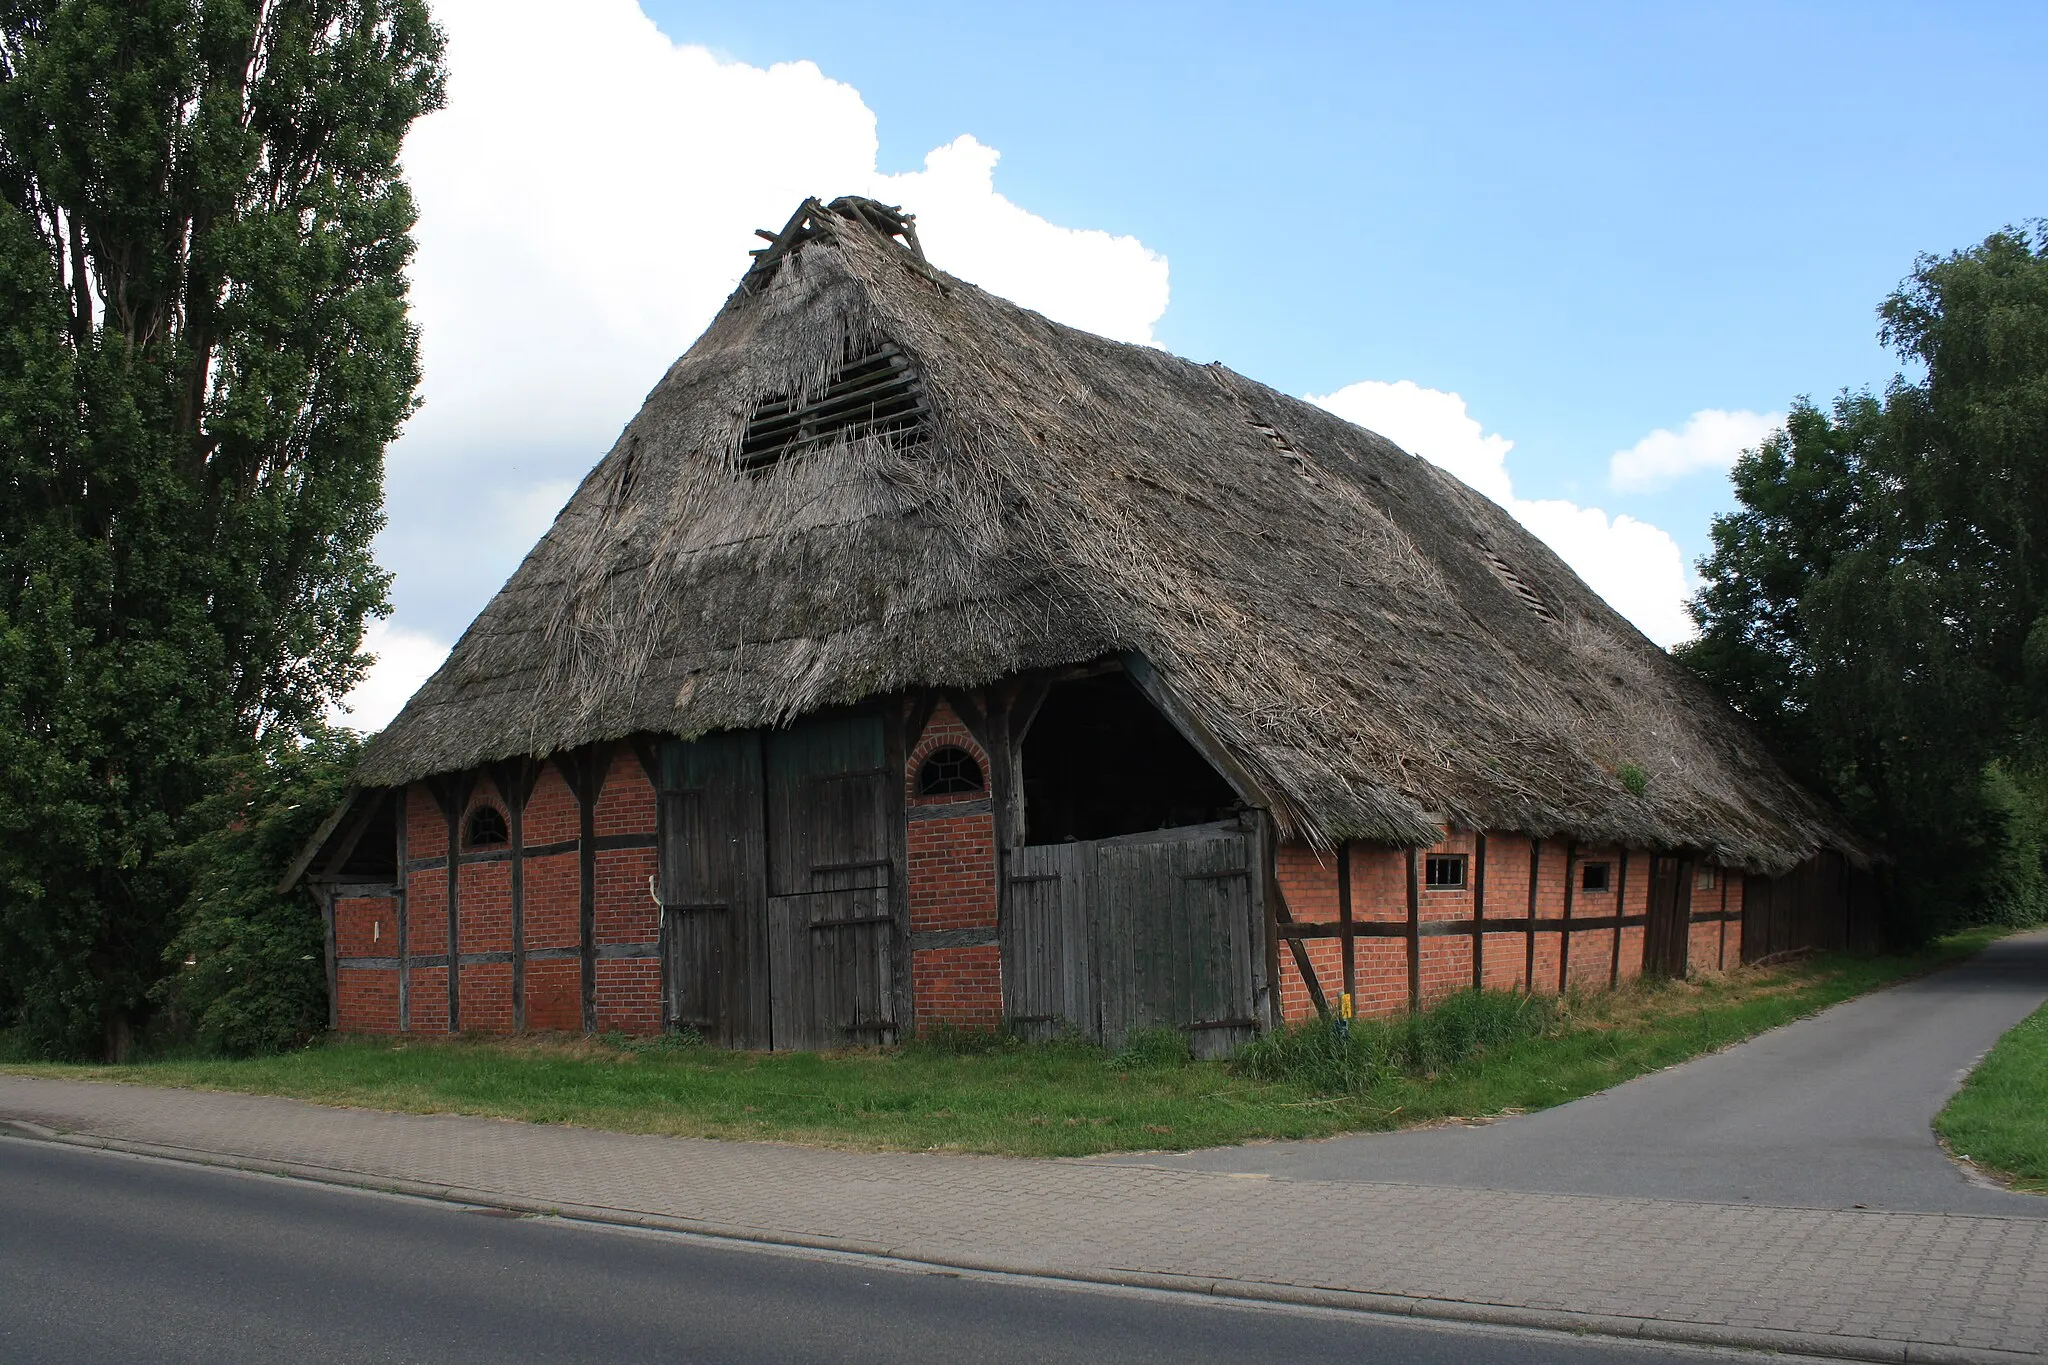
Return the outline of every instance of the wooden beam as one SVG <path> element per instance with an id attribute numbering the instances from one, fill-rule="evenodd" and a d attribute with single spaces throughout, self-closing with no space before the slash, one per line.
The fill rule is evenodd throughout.
<path id="1" fill-rule="evenodd" d="M 1409 1008 L 1411 1015 L 1421 1009 L 1421 961 L 1420 888 L 1417 850 L 1410 846 L 1406 851 L 1408 927 L 1407 939 Z"/>
<path id="2" fill-rule="evenodd" d="M 1338 856 L 1339 915 L 1343 933 L 1341 940 L 1343 991 L 1352 1001 L 1355 1012 L 1357 992 L 1352 874 L 1352 841 L 1347 839 L 1340 844 Z"/>
<path id="3" fill-rule="evenodd" d="M 1578 851 L 1577 840 L 1568 842 L 1565 867 L 1564 900 L 1564 920 L 1567 927 L 1560 940 L 1559 995 L 1567 989 L 1571 941 L 1570 927 L 1576 887 L 1576 866 Z"/>
<path id="4" fill-rule="evenodd" d="M 1717 963 L 1717 970 L 1725 970 L 1728 914 L 1727 915 L 1728 885 L 1727 869 L 1717 868 L 1716 875 L 1720 885 L 1720 915 L 1721 919 Z"/>
<path id="5" fill-rule="evenodd" d="M 396 843 L 398 886 L 396 893 L 396 926 L 399 967 L 398 1002 L 398 1027 L 401 1032 L 410 1032 L 410 942 L 408 916 L 409 888 L 409 872 L 407 854 L 409 788 L 400 787 L 395 794 L 396 812 Z"/>
<path id="6" fill-rule="evenodd" d="M 1529 878 L 1528 891 L 1528 928 L 1525 946 L 1525 963 L 1524 986 L 1526 993 L 1533 994 L 1535 958 L 1535 925 L 1539 909 L 1540 871 L 1542 839 L 1532 835 L 1530 842 Z"/>
<path id="7" fill-rule="evenodd" d="M 579 813 L 579 979 L 582 1027 L 585 1033 L 596 1032 L 596 970 L 595 919 L 596 879 L 596 831 L 595 812 L 610 763 L 612 744 L 600 741 L 572 752 L 565 763 L 557 760 L 578 801 Z"/>
<path id="8" fill-rule="evenodd" d="M 1136 687 L 1233 788 L 1237 795 L 1248 805 L 1271 811 L 1276 810 L 1276 802 L 1237 759 L 1234 754 L 1211 733 L 1206 725 L 1174 695 L 1148 661 L 1134 651 L 1126 651 L 1120 658 L 1127 674 Z"/>
<path id="9" fill-rule="evenodd" d="M 1277 875 L 1278 841 L 1269 837 L 1264 842 L 1269 846 L 1263 850 L 1266 867 L 1267 892 L 1280 936 L 1285 938 L 1313 1004 L 1320 1016 L 1326 1019 L 1330 1016 L 1330 1006 L 1301 937 L 1288 931 L 1295 923 Z M 1263 826 L 1270 837 L 1272 830 L 1269 816 Z"/>
<path id="10" fill-rule="evenodd" d="M 1616 879 L 1616 913 L 1618 917 L 1626 915 L 1626 896 L 1630 851 L 1625 845 L 1621 850 Z M 1621 956 L 1622 929 L 1617 924 L 1613 938 L 1610 971 L 1610 990 L 1617 988 L 1619 983 L 1619 967 Z M 1647 952 L 1648 935 L 1646 930 L 1645 939 L 1645 949 Z"/>
<path id="11" fill-rule="evenodd" d="M 445 817 L 447 833 L 446 898 L 446 949 L 447 1031 L 451 1034 L 460 1032 L 460 935 L 459 906 L 461 821 L 473 784 L 470 774 L 456 774 L 446 778 L 435 788 Z"/>
<path id="12" fill-rule="evenodd" d="M 333 811 L 324 819 L 301 849 L 275 887 L 276 894 L 282 895 L 290 891 L 350 810 L 359 795 L 359 788 L 348 787 Z"/>
<path id="13" fill-rule="evenodd" d="M 339 1028 L 338 976 L 338 954 L 336 934 L 334 897 L 331 888 L 316 886 L 310 889 L 321 910 L 323 921 L 323 940 L 324 970 L 329 1002 L 328 1013 L 328 1026 L 331 1031 Z"/>
<path id="14" fill-rule="evenodd" d="M 1473 976 L 1473 990 L 1484 990 L 1484 953 L 1486 937 L 1485 910 L 1487 843 L 1486 833 L 1482 830 L 1476 832 L 1474 864 L 1474 928 L 1472 950 Z"/>

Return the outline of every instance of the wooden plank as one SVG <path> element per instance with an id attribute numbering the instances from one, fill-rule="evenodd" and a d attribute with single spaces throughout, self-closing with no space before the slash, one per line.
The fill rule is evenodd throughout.
<path id="1" fill-rule="evenodd" d="M 349 786 L 333 810 L 316 828 L 313 834 L 302 847 L 274 888 L 278 895 L 286 894 L 297 882 L 339 825 L 348 815 L 361 794 L 358 788 Z"/>
<path id="2" fill-rule="evenodd" d="M 398 1027 L 401 1032 L 410 1032 L 410 945 L 408 915 L 408 884 L 407 841 L 409 788 L 399 788 L 395 794 L 396 810 L 396 847 L 399 887 L 396 893 L 396 929 L 398 941 L 399 974 L 398 993 Z"/>
<path id="3" fill-rule="evenodd" d="M 338 973 L 338 952 L 336 934 L 334 897 L 331 888 L 315 887 L 311 890 L 321 911 L 323 923 L 323 940 L 324 972 L 328 998 L 328 1026 L 331 1031 L 339 1028 Z"/>
<path id="4" fill-rule="evenodd" d="M 884 735 L 884 766 L 889 775 L 875 787 L 875 795 L 881 803 L 889 865 L 887 902 L 894 925 L 879 944 L 888 961 L 874 988 L 888 997 L 884 1012 L 897 1026 L 901 1037 L 912 1037 L 916 1028 L 910 912 L 905 780 L 912 741 L 877 715 L 876 723 Z M 992 795 L 998 778 L 993 753 L 983 746 L 991 771 L 983 775 Z M 1000 924 L 1003 891 L 999 874 L 996 879 L 997 917 Z M 996 830 L 995 840 L 998 875 L 1000 870 L 1001 829 Z"/>
<path id="5" fill-rule="evenodd" d="M 1474 922 L 1472 951 L 1473 973 L 1473 990 L 1484 990 L 1484 952 L 1487 933 L 1485 911 L 1488 842 L 1486 833 L 1482 830 L 1476 833 L 1474 865 Z"/>
<path id="6" fill-rule="evenodd" d="M 1350 998 L 1355 1010 L 1357 994 L 1354 923 L 1352 872 L 1352 841 L 1347 839 L 1340 844 L 1338 854 L 1339 923 L 1342 928 L 1341 943 L 1342 987 L 1344 995 Z"/>
<path id="7" fill-rule="evenodd" d="M 1419 858 L 1416 848 L 1410 847 L 1406 851 L 1407 904 L 1408 916 L 1407 952 L 1408 1000 L 1410 1014 L 1419 1012 L 1421 1005 L 1421 951 Z"/>
<path id="8" fill-rule="evenodd" d="M 1530 837 L 1530 852 L 1528 892 L 1528 929 L 1526 934 L 1524 986 L 1525 992 L 1533 994 L 1536 937 L 1535 928 L 1539 907 L 1540 871 L 1542 840 L 1536 837 Z"/>
<path id="9" fill-rule="evenodd" d="M 1560 937 L 1559 993 L 1563 994 L 1567 990 L 1571 936 L 1570 927 L 1576 887 L 1578 845 L 1576 840 L 1567 843 L 1567 855 L 1564 870 L 1564 897 L 1563 918 L 1566 926 Z"/>
<path id="10" fill-rule="evenodd" d="M 460 1033 L 460 979 L 459 864 L 462 815 L 474 786 L 474 778 L 466 773 L 448 776 L 435 788 L 445 818 L 447 831 L 446 911 L 447 922 L 445 943 L 448 956 L 446 976 L 447 1008 L 447 1031 L 451 1034 Z"/>
<path id="11" fill-rule="evenodd" d="M 1625 845 L 1621 851 L 1616 877 L 1616 916 L 1626 915 L 1626 901 L 1627 879 L 1631 851 Z M 1613 934 L 1610 970 L 1610 990 L 1617 988 L 1619 984 L 1619 969 L 1623 933 L 1618 924 Z M 1646 952 L 1648 936 L 1646 932 Z"/>

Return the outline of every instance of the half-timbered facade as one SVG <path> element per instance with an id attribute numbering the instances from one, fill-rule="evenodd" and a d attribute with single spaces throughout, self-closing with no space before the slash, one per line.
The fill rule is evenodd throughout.
<path id="1" fill-rule="evenodd" d="M 1380 438 L 1226 371 L 1062 328 L 929 267 L 907 214 L 853 199 L 804 205 L 761 253 L 739 288 L 435 675 L 366 753 L 355 789 L 294 869 L 324 906 L 337 1026 L 393 1031 L 692 1029 L 732 1047 L 814 1048 L 888 1042 L 939 1024 L 1121 1039 L 1142 1028 L 1179 1027 L 1204 1054 L 1350 997 L 1364 1013 L 1412 1009 L 1464 987 L 1593 988 L 1864 938 L 1872 922 L 1863 852 L 1834 816 L 1787 778 L 1744 725 L 1617 616 L 1497 506 Z"/>

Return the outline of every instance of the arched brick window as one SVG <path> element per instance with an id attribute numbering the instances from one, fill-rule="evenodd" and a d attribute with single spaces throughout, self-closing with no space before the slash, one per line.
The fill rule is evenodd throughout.
<path id="1" fill-rule="evenodd" d="M 472 810 L 467 823 L 466 842 L 470 848 L 501 846 L 509 842 L 509 833 L 505 816 L 497 807 L 485 803 Z"/>
<path id="2" fill-rule="evenodd" d="M 980 792 L 984 787 L 984 778 L 980 765 L 971 753 L 955 745 L 935 749 L 920 766 L 917 782 L 917 794 L 922 797 L 953 795 Z"/>

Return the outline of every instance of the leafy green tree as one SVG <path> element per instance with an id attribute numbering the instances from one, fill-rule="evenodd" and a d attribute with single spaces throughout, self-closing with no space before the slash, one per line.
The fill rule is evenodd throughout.
<path id="1" fill-rule="evenodd" d="M 174 857 L 189 893 L 166 955 L 175 972 L 154 991 L 171 1009 L 179 1028 L 209 1049 L 236 1055 L 276 1051 L 304 1042 L 327 1025 L 324 929 L 301 890 L 279 893 L 280 875 L 342 798 L 361 743 L 353 732 L 315 727 L 306 736 L 272 737 L 254 754 L 231 754 L 218 762 L 219 780 L 192 812 L 203 833 Z"/>
<path id="2" fill-rule="evenodd" d="M 0 1006 L 28 1046 L 65 1054 L 118 1052 L 145 1012 L 184 893 L 174 849 L 200 832 L 194 817 L 227 756 L 305 733 L 360 673 L 356 653 L 366 619 L 384 611 L 387 580 L 369 553 L 381 519 L 382 452 L 412 408 L 419 374 L 404 281 L 415 211 L 396 162 L 406 129 L 442 99 L 441 41 L 421 0 L 0 0 L 0 579 Z"/>
<path id="3" fill-rule="evenodd" d="M 1920 260 L 1912 277 L 1881 307 L 1882 336 L 1919 375 L 1895 380 L 1884 396 L 1845 394 L 1826 412 L 1805 401 L 1794 404 L 1785 428 L 1739 461 L 1733 475 L 1739 510 L 1716 520 L 1702 589 L 1691 607 L 1702 632 L 1679 656 L 1770 733 L 1798 771 L 1836 799 L 1894 858 L 1896 927 L 1909 936 L 1970 919 L 2036 917 L 2043 909 L 2043 814 L 2048 811 L 2048 586 L 2048 226 L 2030 233 L 2008 228 L 1968 251 Z"/>

